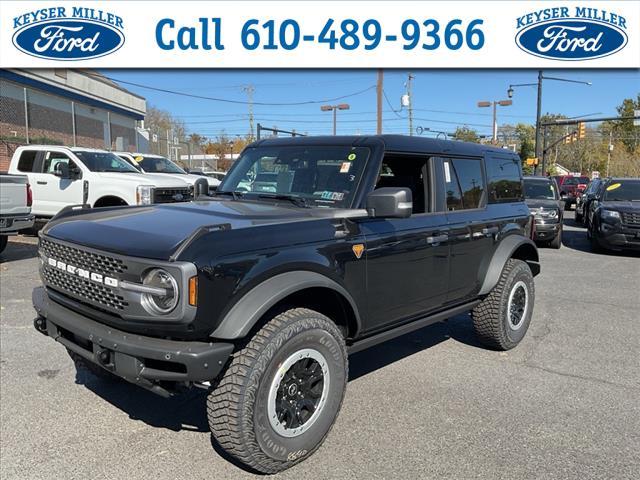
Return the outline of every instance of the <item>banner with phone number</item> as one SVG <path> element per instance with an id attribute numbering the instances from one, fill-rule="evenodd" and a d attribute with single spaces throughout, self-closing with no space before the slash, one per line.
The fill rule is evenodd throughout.
<path id="1" fill-rule="evenodd" d="M 490 68 L 640 68 L 640 1 L 588 1 L 566 2 L 540 1 L 243 1 L 94 1 L 74 2 L 2 1 L 0 12 L 0 67 L 24 68 L 65 66 L 103 68 Z"/>

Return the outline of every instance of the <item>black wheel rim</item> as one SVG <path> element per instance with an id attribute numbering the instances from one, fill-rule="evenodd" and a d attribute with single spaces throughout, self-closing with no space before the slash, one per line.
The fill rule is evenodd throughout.
<path id="1" fill-rule="evenodd" d="M 324 376 L 320 365 L 314 358 L 306 358 L 296 362 L 285 374 L 278 389 L 276 401 L 276 412 L 278 421 L 287 429 L 296 429 L 304 425 L 311 417 L 318 407 L 322 395 L 324 383 Z"/>
<path id="2" fill-rule="evenodd" d="M 508 304 L 508 315 L 509 327 L 514 330 L 518 330 L 523 323 L 526 313 L 528 305 L 528 293 L 527 288 L 524 282 L 520 281 L 513 286 L 510 294 Z"/>

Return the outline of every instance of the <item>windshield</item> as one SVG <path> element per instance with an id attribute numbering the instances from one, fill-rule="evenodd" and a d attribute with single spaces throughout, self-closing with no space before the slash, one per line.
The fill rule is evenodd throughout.
<path id="1" fill-rule="evenodd" d="M 534 199 L 549 199 L 553 200 L 557 199 L 556 192 L 556 188 L 554 182 L 548 181 L 534 180 L 524 179 L 525 193 L 525 198 Z"/>
<path id="2" fill-rule="evenodd" d="M 606 201 L 640 201 L 640 180 L 616 180 L 606 187 L 603 200 Z"/>
<path id="3" fill-rule="evenodd" d="M 163 157 L 137 156 L 133 158 L 142 168 L 146 173 L 159 173 L 182 174 L 187 174 L 187 172 L 169 160 Z"/>
<path id="4" fill-rule="evenodd" d="M 136 169 L 125 161 L 113 153 L 107 152 L 78 151 L 74 151 L 75 155 L 80 159 L 89 170 L 95 172 L 112 172 L 139 173 Z"/>
<path id="5" fill-rule="evenodd" d="M 350 207 L 370 153 L 368 148 L 344 146 L 280 146 L 251 148 L 245 150 L 218 187 L 218 192 L 242 192 L 251 198 L 273 198 L 274 194 L 301 197 L 307 202 L 322 207 L 346 208 Z"/>

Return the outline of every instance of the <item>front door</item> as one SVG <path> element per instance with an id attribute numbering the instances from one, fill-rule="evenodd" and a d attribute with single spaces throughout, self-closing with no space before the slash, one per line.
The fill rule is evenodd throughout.
<path id="1" fill-rule="evenodd" d="M 36 181 L 33 187 L 34 201 L 36 201 L 41 205 L 41 209 L 42 214 L 52 216 L 56 214 L 63 208 L 69 205 L 79 204 L 83 203 L 83 181 L 75 176 L 71 178 L 61 178 L 55 175 L 56 165 L 60 163 L 66 163 L 69 167 L 69 172 L 79 171 L 75 163 L 64 153 L 53 151 L 45 151 L 41 153 L 41 157 L 39 162 L 40 168 L 34 176 Z"/>
<path id="2" fill-rule="evenodd" d="M 446 214 L 435 212 L 430 200 L 431 196 L 429 180 L 432 176 L 430 158 L 424 155 L 386 154 L 377 187 L 403 187 L 412 189 L 414 212 L 411 217 L 402 219 L 395 218 L 363 220 L 360 224 L 366 239 L 368 321 L 365 330 L 370 331 L 383 328 L 388 325 L 420 316 L 443 305 L 448 287 L 449 259 L 448 229 Z"/>

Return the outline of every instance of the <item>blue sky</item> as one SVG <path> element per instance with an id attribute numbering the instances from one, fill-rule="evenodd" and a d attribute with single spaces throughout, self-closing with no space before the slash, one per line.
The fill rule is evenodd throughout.
<path id="1" fill-rule="evenodd" d="M 103 74 L 116 80 L 204 96 L 241 101 L 248 100 L 242 85 L 252 84 L 255 88 L 254 101 L 268 103 L 288 103 L 323 100 L 352 94 L 374 86 L 376 81 L 376 70 L 232 70 L 228 71 L 198 70 L 104 70 Z M 477 101 L 507 99 L 506 90 L 510 84 L 536 82 L 536 70 L 415 70 L 413 86 L 414 125 L 450 132 L 460 125 L 468 125 L 482 134 L 491 134 L 491 108 L 477 108 Z M 640 91 L 640 70 L 547 70 L 544 75 L 593 82 L 588 86 L 548 80 L 543 85 L 543 112 L 561 113 L 570 117 L 589 114 L 608 116 L 616 114 L 615 108 L 624 98 L 635 97 Z M 223 132 L 231 137 L 248 133 L 248 106 L 189 98 L 121 83 L 124 87 L 147 98 L 148 104 L 167 110 L 184 121 L 189 132 L 196 132 L 212 138 Z M 315 134 L 331 134 L 332 113 L 319 111 L 321 103 L 296 106 L 254 105 L 255 121 L 267 126 Z M 375 133 L 376 89 L 371 90 L 332 103 L 350 103 L 350 111 L 338 111 L 338 134 L 358 134 Z M 404 92 L 408 71 L 386 70 L 384 88 L 390 103 L 385 102 L 384 133 L 406 133 L 408 129 L 407 112 L 400 109 L 400 97 Z M 516 88 L 512 106 L 499 108 L 498 123 L 535 122 L 536 87 Z"/>

